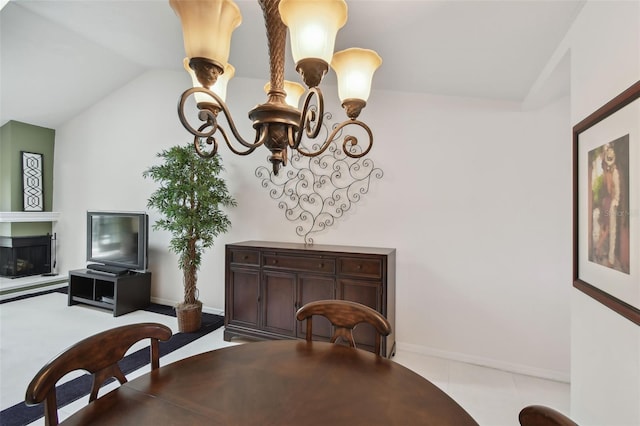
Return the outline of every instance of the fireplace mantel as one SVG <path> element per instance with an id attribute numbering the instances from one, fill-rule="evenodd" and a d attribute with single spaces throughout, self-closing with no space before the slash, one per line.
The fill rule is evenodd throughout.
<path id="1" fill-rule="evenodd" d="M 8 222 L 12 223 L 17 222 L 54 222 L 58 221 L 60 213 L 56 212 L 0 212 L 0 222 Z"/>

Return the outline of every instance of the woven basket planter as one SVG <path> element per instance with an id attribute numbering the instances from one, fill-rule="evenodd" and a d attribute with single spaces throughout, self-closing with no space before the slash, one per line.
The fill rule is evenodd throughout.
<path id="1" fill-rule="evenodd" d="M 201 326 L 202 316 L 202 305 L 199 301 L 197 305 L 191 305 L 184 307 L 180 306 L 176 307 L 176 314 L 178 322 L 178 328 L 180 332 L 187 333 L 194 332 L 199 330 Z"/>

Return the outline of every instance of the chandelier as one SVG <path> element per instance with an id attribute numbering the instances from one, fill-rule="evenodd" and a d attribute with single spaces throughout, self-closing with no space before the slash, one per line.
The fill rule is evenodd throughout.
<path id="1" fill-rule="evenodd" d="M 369 127 L 357 118 L 368 100 L 373 74 L 382 62 L 376 52 L 367 49 L 353 48 L 333 53 L 337 31 L 347 22 L 347 6 L 345 0 L 257 0 L 263 11 L 266 27 L 270 67 L 270 81 L 266 85 L 267 101 L 254 107 L 248 114 L 255 131 L 255 138 L 249 141 L 242 138 L 225 103 L 226 85 L 236 70 L 228 62 L 232 32 L 242 21 L 238 6 L 231 0 L 170 0 L 170 5 L 181 20 L 186 55 L 183 65 L 192 78 L 193 86 L 181 95 L 178 105 L 178 115 L 182 124 L 194 137 L 194 146 L 199 155 L 209 158 L 217 153 L 219 143 L 215 136 L 220 135 L 233 153 L 246 156 L 263 144 L 269 149 L 274 174 L 278 174 L 281 165 L 286 166 L 289 147 L 306 157 L 314 157 L 323 153 L 348 125 L 360 126 L 365 132 L 369 140 L 360 146 L 357 137 L 350 135 L 343 136 L 342 148 L 345 154 L 352 158 L 364 157 L 373 146 L 373 135 Z M 319 86 L 330 65 L 337 75 L 339 97 L 348 119 L 336 125 L 325 141 L 307 148 L 301 144 L 303 136 L 313 140 L 319 136 L 324 116 L 324 100 Z M 305 89 L 302 85 L 284 80 L 285 51 L 287 27 L 290 33 L 290 42 L 297 71 L 308 89 L 302 110 L 298 109 L 298 102 Z M 185 103 L 193 94 L 201 124 L 195 127 L 191 125 L 185 114 Z M 224 115 L 233 137 L 242 146 L 235 148 L 223 127 L 218 125 L 218 115 Z"/>

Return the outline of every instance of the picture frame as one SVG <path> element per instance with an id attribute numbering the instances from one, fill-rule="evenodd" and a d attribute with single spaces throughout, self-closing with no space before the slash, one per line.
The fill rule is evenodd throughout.
<path id="1" fill-rule="evenodd" d="M 22 178 L 23 200 L 23 211 L 28 212 L 39 212 L 44 211 L 44 194 L 43 171 L 43 154 L 24 151 L 21 151 L 21 168 Z"/>
<path id="2" fill-rule="evenodd" d="M 573 127 L 573 286 L 602 304 L 640 326 L 640 118 L 640 80 Z"/>

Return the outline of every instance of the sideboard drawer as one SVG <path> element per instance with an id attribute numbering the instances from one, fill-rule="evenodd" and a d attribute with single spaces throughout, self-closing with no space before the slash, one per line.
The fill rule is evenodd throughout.
<path id="1" fill-rule="evenodd" d="M 380 259 L 351 258 L 343 257 L 338 260 L 339 264 L 339 274 L 351 275 L 354 276 L 378 279 L 382 277 L 382 260 Z"/>
<path id="2" fill-rule="evenodd" d="M 251 265 L 260 266 L 260 255 L 259 251 L 251 250 L 231 250 L 231 263 Z"/>
<path id="3" fill-rule="evenodd" d="M 281 268 L 289 270 L 295 270 L 322 273 L 335 274 L 335 260 L 330 258 L 294 256 L 289 256 L 278 254 L 264 254 L 264 266 L 271 268 Z"/>

